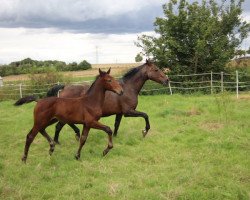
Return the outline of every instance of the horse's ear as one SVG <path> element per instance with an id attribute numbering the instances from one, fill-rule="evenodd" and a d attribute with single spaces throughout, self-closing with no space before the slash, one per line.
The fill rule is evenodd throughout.
<path id="1" fill-rule="evenodd" d="M 104 73 L 99 67 L 99 74 L 102 76 Z"/>
<path id="2" fill-rule="evenodd" d="M 109 68 L 109 71 L 108 69 L 107 74 L 110 74 L 111 68 Z"/>

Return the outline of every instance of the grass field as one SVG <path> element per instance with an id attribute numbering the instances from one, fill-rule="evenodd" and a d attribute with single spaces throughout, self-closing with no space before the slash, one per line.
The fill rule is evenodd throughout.
<path id="1" fill-rule="evenodd" d="M 123 118 L 118 135 L 114 140 L 114 147 L 106 157 L 102 157 L 102 152 L 107 144 L 107 136 L 102 132 L 91 129 L 89 137 L 83 149 L 80 161 L 75 161 L 74 156 L 78 147 L 72 130 L 66 126 L 61 134 L 61 145 L 57 145 L 54 154 L 50 157 L 48 153 L 49 146 L 46 140 L 39 134 L 31 146 L 26 166 L 21 161 L 26 135 L 32 126 L 33 121 L 32 116 L 34 104 L 32 103 L 19 107 L 12 106 L 13 101 L 0 102 L 0 199 L 109 199 L 192 199 L 219 199 L 249 199 L 250 195 L 250 94 L 246 95 L 241 99 L 237 100 L 229 94 L 214 96 L 182 96 L 176 95 L 140 96 L 138 110 L 147 112 L 150 118 L 151 129 L 146 138 L 142 138 L 141 130 L 146 126 L 142 118 Z M 104 123 L 113 127 L 114 117 L 101 119 Z M 54 126 L 46 130 L 52 136 L 54 131 Z"/>

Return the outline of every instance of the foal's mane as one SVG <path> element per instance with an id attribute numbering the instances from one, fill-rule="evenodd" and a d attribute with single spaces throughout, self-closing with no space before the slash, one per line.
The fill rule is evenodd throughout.
<path id="1" fill-rule="evenodd" d="M 100 76 L 101 75 L 97 75 L 94 81 L 91 85 L 89 89 L 87 90 L 86 94 L 88 94 L 93 88 L 96 83 L 96 82 Z M 108 74 L 105 72 L 103 72 L 103 74 Z"/>
<path id="2" fill-rule="evenodd" d="M 131 78 L 136 74 L 138 73 L 136 72 L 138 72 L 143 68 L 145 64 L 141 65 L 137 67 L 133 68 L 127 72 L 127 73 L 123 75 L 122 80 L 125 81 Z"/>
<path id="3" fill-rule="evenodd" d="M 86 93 L 86 94 L 90 94 L 89 93 L 93 88 L 93 87 L 97 80 L 100 76 L 101 75 L 97 75 L 94 81 L 89 88 Z"/>

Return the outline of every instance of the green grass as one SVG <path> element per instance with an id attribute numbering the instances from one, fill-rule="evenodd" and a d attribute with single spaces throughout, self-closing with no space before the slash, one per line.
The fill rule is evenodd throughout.
<path id="1" fill-rule="evenodd" d="M 80 161 L 75 161 L 74 156 L 78 147 L 72 130 L 68 127 L 64 128 L 60 138 L 61 145 L 57 145 L 53 156 L 48 155 L 49 146 L 46 140 L 39 134 L 32 143 L 26 165 L 21 162 L 26 135 L 32 126 L 33 122 L 32 116 L 34 104 L 32 103 L 18 107 L 11 106 L 14 101 L 8 101 L 0 102 L 0 199 L 114 199 L 200 199 L 249 199 L 250 191 L 250 109 L 250 100 L 249 95 L 244 98 L 238 100 L 228 94 L 214 96 L 184 96 L 176 95 L 140 96 L 138 110 L 147 112 L 150 118 L 151 129 L 146 138 L 142 138 L 141 130 L 146 126 L 142 118 L 123 118 L 118 135 L 114 140 L 114 147 L 106 157 L 102 157 L 102 152 L 107 144 L 107 136 L 102 131 L 91 130 L 87 141 L 83 149 Z M 104 123 L 113 127 L 114 117 L 100 119 Z M 46 130 L 52 137 L 54 130 L 54 125 Z"/>

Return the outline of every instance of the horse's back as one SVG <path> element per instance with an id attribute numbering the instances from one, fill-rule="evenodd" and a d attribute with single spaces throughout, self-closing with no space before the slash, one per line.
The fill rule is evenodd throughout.
<path id="1" fill-rule="evenodd" d="M 81 96 L 86 93 L 88 89 L 91 86 L 87 85 L 67 85 L 69 86 L 65 86 L 63 90 L 59 93 L 59 96 L 63 98 L 76 98 Z"/>

